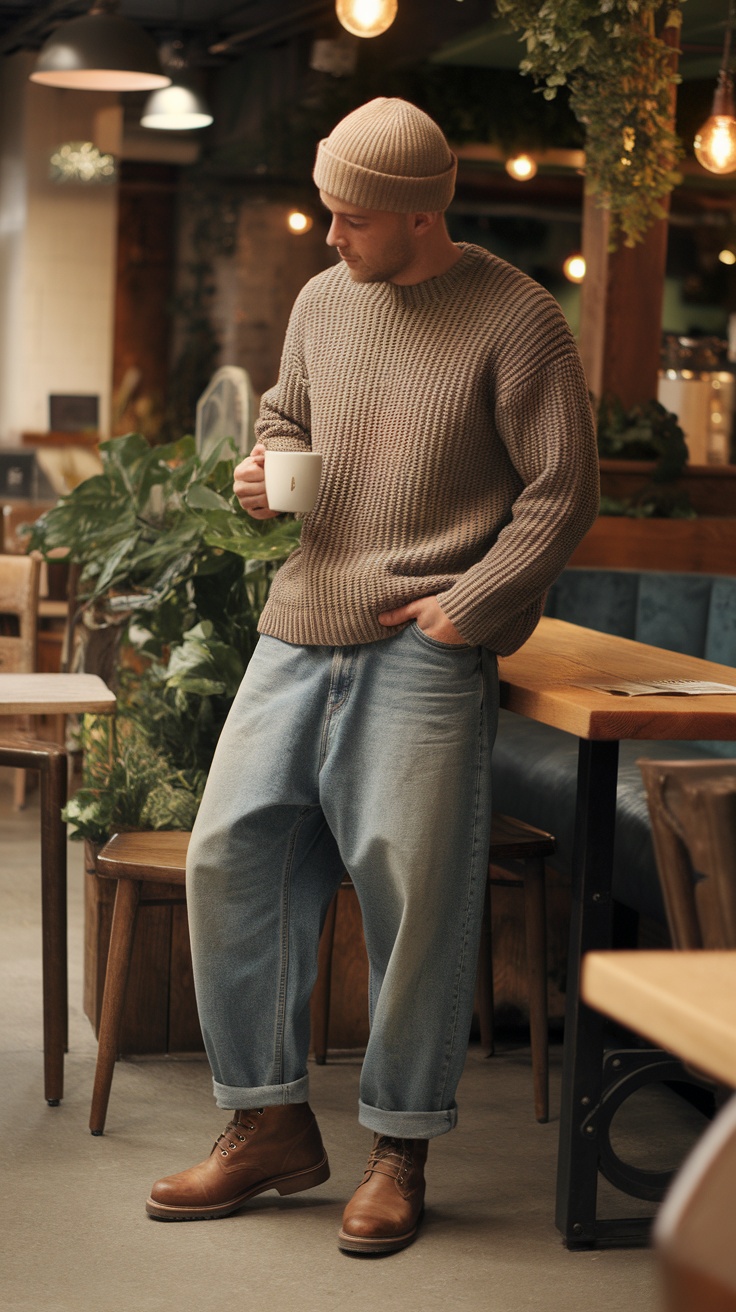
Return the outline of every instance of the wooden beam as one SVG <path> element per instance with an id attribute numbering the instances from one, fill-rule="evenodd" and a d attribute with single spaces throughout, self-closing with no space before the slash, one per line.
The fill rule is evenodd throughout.
<path id="1" fill-rule="evenodd" d="M 585 195 L 583 215 L 583 255 L 586 261 L 586 276 L 582 286 L 580 348 L 591 392 L 598 398 L 607 393 L 618 397 L 626 408 L 656 398 L 660 355 L 661 324 L 666 262 L 668 219 L 658 220 L 648 231 L 642 241 L 632 248 L 621 245 L 613 253 L 608 250 L 610 224 L 608 212 L 597 207 L 593 197 Z"/>
<path id="2" fill-rule="evenodd" d="M 609 251 L 610 235 L 610 217 L 607 211 L 599 208 L 589 193 L 584 198 L 582 248 L 586 264 L 586 276 L 582 286 L 580 348 L 590 390 L 597 399 L 609 394 L 617 397 L 627 409 L 656 398 L 660 356 L 661 326 L 667 251 L 668 221 L 666 217 L 655 222 L 636 246 L 628 248 L 620 244 L 614 252 Z M 677 70 L 679 27 L 666 25 L 661 36 L 672 49 L 672 72 Z M 671 101 L 672 124 L 675 116 L 675 88 L 673 83 Z M 669 197 L 663 207 L 669 211 Z"/>

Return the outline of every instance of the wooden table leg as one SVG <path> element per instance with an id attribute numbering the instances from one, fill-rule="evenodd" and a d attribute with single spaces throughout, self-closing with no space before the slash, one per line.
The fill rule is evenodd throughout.
<path id="1" fill-rule="evenodd" d="M 41 799 L 42 957 L 43 983 L 44 1081 L 45 1097 L 50 1106 L 57 1106 L 63 1096 L 63 1071 L 68 1025 L 67 904 L 67 874 L 66 827 L 61 815 L 67 799 L 67 756 L 65 751 L 59 750 L 46 756 L 45 767 L 40 769 Z"/>
<path id="2" fill-rule="evenodd" d="M 43 1001 L 44 1085 L 45 1097 L 50 1106 L 58 1105 L 63 1095 L 63 1067 L 68 1029 L 67 913 L 67 876 L 66 827 L 61 815 L 67 799 L 67 752 L 56 744 L 32 740 L 19 740 L 11 743 L 0 742 L 0 765 L 37 770 L 40 776 L 41 810 L 42 985 Z"/>

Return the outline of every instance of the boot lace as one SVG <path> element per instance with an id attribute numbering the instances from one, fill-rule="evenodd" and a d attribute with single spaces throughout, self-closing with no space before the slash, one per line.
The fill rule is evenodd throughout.
<path id="1" fill-rule="evenodd" d="M 396 1179 L 398 1184 L 403 1185 L 406 1171 L 410 1168 L 412 1161 L 411 1149 L 406 1140 L 381 1135 L 377 1135 L 367 1163 L 366 1172 L 376 1171 Z"/>
<path id="2" fill-rule="evenodd" d="M 249 1119 L 263 1115 L 263 1108 L 245 1111 L 237 1111 L 225 1130 L 218 1136 L 213 1147 L 212 1152 L 218 1149 L 221 1156 L 226 1158 L 241 1145 L 247 1143 L 247 1134 L 254 1131 L 256 1127 L 255 1120 Z"/>

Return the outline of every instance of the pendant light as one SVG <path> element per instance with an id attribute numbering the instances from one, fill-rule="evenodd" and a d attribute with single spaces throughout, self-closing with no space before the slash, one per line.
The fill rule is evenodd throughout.
<path id="1" fill-rule="evenodd" d="M 171 78 L 171 85 L 152 92 L 145 103 L 140 122 L 143 127 L 156 130 L 179 131 L 204 128 L 213 122 L 213 117 L 202 94 L 191 79 L 183 40 L 179 36 L 164 45 L 161 52 L 161 58 L 164 70 Z"/>
<path id="2" fill-rule="evenodd" d="M 731 37 L 734 18 L 734 0 L 730 0 L 729 11 L 721 65 L 719 72 L 710 116 L 697 133 L 693 143 L 696 157 L 703 167 L 716 174 L 725 175 L 736 171 L 736 111 L 734 105 L 733 80 L 729 68 Z"/>
<path id="3" fill-rule="evenodd" d="M 368 38 L 380 35 L 392 24 L 397 14 L 398 0 L 336 0 L 336 11 L 339 21 L 348 32 L 359 37 Z"/>
<path id="4" fill-rule="evenodd" d="M 71 89 L 114 91 L 148 90 L 167 86 L 172 79 L 162 71 L 155 43 L 144 30 L 113 12 L 114 4 L 111 0 L 97 0 L 88 14 L 60 25 L 42 47 L 34 71 L 29 75 L 32 81 L 46 85 Z"/>
<path id="5" fill-rule="evenodd" d="M 199 129 L 210 125 L 213 121 L 213 117 L 202 94 L 179 74 L 174 73 L 172 83 L 168 86 L 152 92 L 145 104 L 140 122 L 143 127 L 160 130 L 180 130 Z"/>

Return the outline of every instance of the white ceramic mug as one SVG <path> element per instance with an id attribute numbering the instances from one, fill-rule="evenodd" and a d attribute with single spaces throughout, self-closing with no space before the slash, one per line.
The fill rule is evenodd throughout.
<path id="1" fill-rule="evenodd" d="M 318 452 L 267 451 L 264 464 L 266 492 L 269 508 L 281 512 L 306 513 L 312 509 L 317 499 L 322 469 L 322 454 Z"/>

